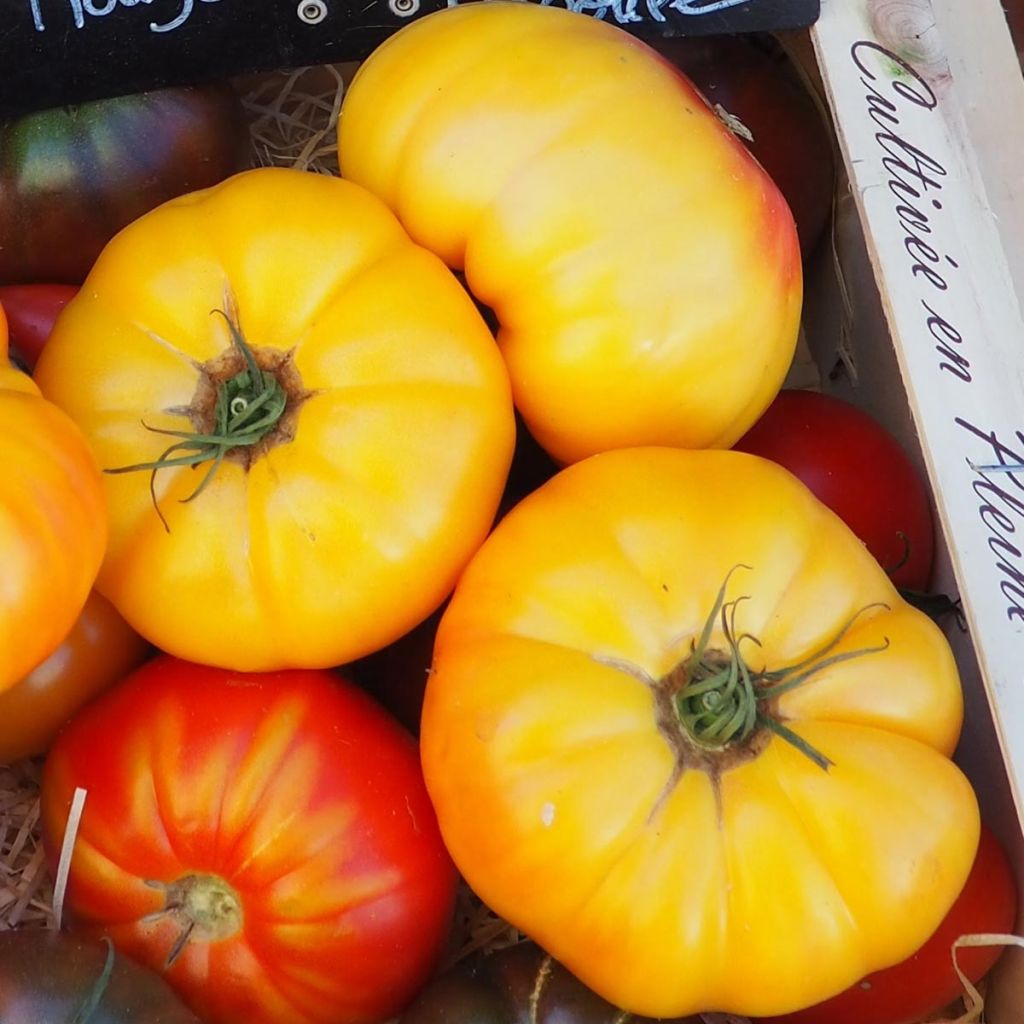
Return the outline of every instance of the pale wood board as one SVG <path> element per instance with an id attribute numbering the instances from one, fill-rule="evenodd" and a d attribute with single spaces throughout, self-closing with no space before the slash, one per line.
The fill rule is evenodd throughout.
<path id="1" fill-rule="evenodd" d="M 1024 325 L 1008 261 L 965 126 L 957 79 L 935 50 L 939 39 L 928 38 L 925 59 L 917 60 L 923 32 L 938 32 L 928 0 L 903 4 L 904 12 L 919 9 L 920 21 L 908 16 L 896 26 L 907 35 L 879 41 L 879 23 L 871 15 L 884 5 L 866 0 L 823 0 L 822 16 L 812 36 L 896 354 L 964 605 L 1019 812 L 1024 794 L 1024 617 L 1024 584 L 1012 580 L 998 567 L 1000 558 L 1024 577 L 1024 554 L 1013 554 L 1024 528 L 1024 474 L 982 473 L 971 466 L 996 461 L 992 446 L 979 439 L 963 423 L 1001 438 L 1024 458 L 1024 444 L 1015 435 L 1024 425 Z M 956 361 L 936 350 L 943 343 L 967 361 L 956 374 L 942 367 Z M 900 178 L 923 196 L 919 201 L 906 189 L 889 185 Z M 994 551 L 989 542 L 998 534 L 1008 547 Z M 873 115 L 868 99 L 872 88 L 878 92 Z M 890 57 L 874 48 L 883 44 Z"/>

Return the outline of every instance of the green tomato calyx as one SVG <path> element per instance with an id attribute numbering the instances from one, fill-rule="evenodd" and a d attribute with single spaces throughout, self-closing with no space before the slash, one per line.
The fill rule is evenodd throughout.
<path id="1" fill-rule="evenodd" d="M 745 640 L 759 646 L 758 639 L 750 634 L 736 634 L 736 610 L 748 595 L 726 602 L 726 593 L 733 571 L 747 566 L 737 566 L 729 572 L 699 637 L 693 641 L 690 655 L 666 676 L 662 683 L 672 694 L 675 713 L 686 737 L 697 746 L 706 750 L 718 750 L 748 741 L 759 728 L 766 729 L 789 743 L 826 771 L 833 762 L 781 721 L 770 704 L 783 694 L 804 684 L 821 671 L 839 663 L 883 651 L 890 645 L 887 638 L 878 646 L 832 653 L 860 617 L 870 610 L 889 607 L 881 603 L 870 604 L 856 612 L 825 645 L 798 663 L 773 670 L 752 671 L 741 653 L 740 646 Z M 711 639 L 716 623 L 720 623 L 727 648 L 724 652 L 711 647 Z"/>
<path id="2" fill-rule="evenodd" d="M 237 309 L 229 296 L 226 301 L 227 309 L 210 311 L 222 316 L 227 324 L 232 344 L 230 349 L 201 367 L 199 386 L 191 406 L 167 410 L 191 418 L 194 430 L 174 430 L 143 424 L 148 431 L 177 439 L 154 460 L 104 470 L 113 474 L 150 470 L 150 491 L 154 507 L 166 530 L 170 532 L 169 525 L 158 504 L 155 488 L 156 474 L 163 469 L 207 465 L 206 472 L 194 490 L 182 501 L 186 503 L 195 500 L 209 484 L 226 458 L 239 458 L 247 468 L 255 458 L 273 444 L 291 439 L 294 434 L 294 410 L 308 396 L 303 390 L 290 354 L 274 350 L 253 351 L 240 329 Z"/>

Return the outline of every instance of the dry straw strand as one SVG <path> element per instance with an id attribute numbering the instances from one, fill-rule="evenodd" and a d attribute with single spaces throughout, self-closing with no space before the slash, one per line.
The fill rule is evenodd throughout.
<path id="1" fill-rule="evenodd" d="M 336 127 L 346 86 L 350 76 L 347 65 L 323 65 L 274 74 L 255 81 L 242 95 L 242 102 L 249 119 L 254 161 L 260 166 L 282 166 L 331 175 L 338 175 Z"/>

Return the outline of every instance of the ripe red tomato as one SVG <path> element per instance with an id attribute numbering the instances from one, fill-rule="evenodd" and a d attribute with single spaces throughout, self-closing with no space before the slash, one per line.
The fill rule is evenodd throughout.
<path id="1" fill-rule="evenodd" d="M 952 943 L 963 934 L 1008 933 L 1013 929 L 1017 907 L 1017 893 L 1013 871 L 1006 855 L 993 833 L 983 824 L 978 852 L 964 889 L 931 939 L 913 956 L 891 968 L 871 975 L 836 997 L 802 1011 L 784 1016 L 762 1019 L 763 1024 L 912 1024 L 941 1010 L 963 994 L 962 985 L 954 969 L 951 954 Z M 974 984 L 988 972 L 1003 951 L 1002 946 L 962 947 L 957 955 L 960 968 Z"/>
<path id="2" fill-rule="evenodd" d="M 924 592 L 929 584 L 934 554 L 934 535 L 929 492 L 922 478 L 895 438 L 872 418 L 852 404 L 833 396 L 800 390 L 783 390 L 751 430 L 733 446 L 737 449 L 765 457 L 790 470 L 851 528 L 888 573 L 896 587 Z"/>
<path id="3" fill-rule="evenodd" d="M 346 1024 L 385 1019 L 400 1011 L 426 981 L 446 945 L 457 880 L 425 791 L 415 741 L 370 698 L 329 671 L 247 674 L 202 667 L 161 655 L 89 704 L 58 737 L 45 763 L 41 796 L 44 842 L 55 865 L 74 792 L 79 786 L 88 792 L 77 837 L 65 904 L 74 926 L 92 935 L 109 935 L 119 951 L 162 974 L 206 1024 Z"/>
<path id="4" fill-rule="evenodd" d="M 5 309 L 8 321 L 11 347 L 17 350 L 29 370 L 33 368 L 49 336 L 57 316 L 78 290 L 77 286 L 62 284 L 26 284 L 0 286 L 0 303 Z"/>
<path id="5" fill-rule="evenodd" d="M 88 700 L 141 664 L 152 652 L 150 645 L 136 634 L 106 599 L 93 589 L 69 634 L 55 651 L 22 680 L 0 694 L 0 764 L 45 752 L 60 729 Z"/>

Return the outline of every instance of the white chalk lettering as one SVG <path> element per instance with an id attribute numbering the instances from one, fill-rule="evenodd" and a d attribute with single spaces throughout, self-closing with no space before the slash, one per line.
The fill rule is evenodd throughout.
<path id="1" fill-rule="evenodd" d="M 149 6 L 162 0 L 67 0 L 74 26 L 78 29 L 84 29 L 89 19 L 107 17 L 119 7 L 132 8 L 141 4 Z M 177 0 L 180 5 L 175 15 L 168 21 L 151 21 L 148 26 L 150 31 L 156 33 L 167 33 L 179 28 L 189 20 L 194 11 L 196 0 Z M 40 0 L 29 0 L 34 27 L 37 32 L 44 32 L 46 28 Z M 218 3 L 222 0 L 198 0 L 202 3 Z"/>
<path id="2" fill-rule="evenodd" d="M 697 16 L 716 13 L 743 6 L 749 7 L 758 0 L 642 0 L 643 12 L 640 10 L 641 0 L 538 0 L 542 6 L 563 6 L 572 12 L 590 14 L 600 21 L 609 16 L 620 24 L 638 23 L 648 19 L 663 23 L 667 21 L 663 11 L 667 9 L 684 16 Z M 461 0 L 447 0 L 447 7 L 459 6 Z"/>

